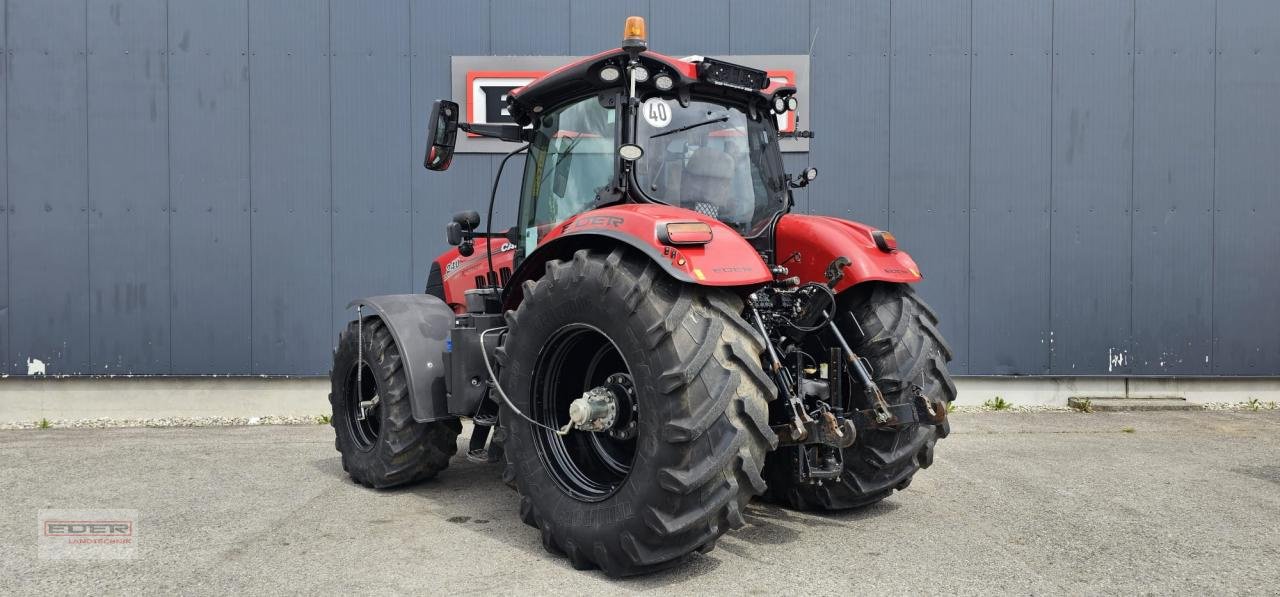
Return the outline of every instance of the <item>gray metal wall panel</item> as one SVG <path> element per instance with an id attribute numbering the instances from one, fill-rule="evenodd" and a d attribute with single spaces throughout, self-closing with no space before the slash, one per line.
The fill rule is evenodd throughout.
<path id="1" fill-rule="evenodd" d="M 730 29 L 730 54 L 804 54 L 808 52 L 811 35 L 808 3 L 791 0 L 779 3 L 766 0 L 731 0 L 728 14 Z M 787 173 L 798 173 L 809 166 L 809 153 L 789 153 L 784 155 L 784 162 Z M 802 213 L 810 212 L 810 191 L 806 188 L 793 190 L 796 211 Z"/>
<path id="2" fill-rule="evenodd" d="M 89 255 L 91 370 L 98 374 L 162 374 L 170 371 L 169 221 L 166 8 L 165 0 L 138 0 L 124 3 L 88 3 L 88 107 Z"/>
<path id="3" fill-rule="evenodd" d="M 650 0 L 650 16 L 648 20 L 650 47 L 666 55 L 681 57 L 694 54 L 712 56 L 729 53 L 732 34 L 728 17 L 730 9 L 730 0 L 700 0 L 696 2 L 685 0 Z"/>
<path id="4" fill-rule="evenodd" d="M 955 352 L 952 371 L 967 373 L 968 283 L 969 122 L 970 90 L 970 3 L 965 0 L 914 0 L 893 3 L 892 23 L 889 226 L 904 247 L 921 265 L 925 279 L 919 286 L 920 292 L 941 316 L 940 330 Z"/>
<path id="5" fill-rule="evenodd" d="M 1217 61 L 1216 158 L 1213 321 L 1214 347 L 1211 362 L 1215 375 L 1275 375 L 1280 372 L 1280 271 L 1276 263 L 1280 258 L 1280 141 L 1280 21 L 1280 4 L 1271 0 L 1223 0 L 1217 7 Z"/>
<path id="6" fill-rule="evenodd" d="M 416 161 L 412 154 L 410 107 L 409 0 L 335 0 L 332 4 L 332 60 L 333 208 L 333 326 L 337 330 L 354 316 L 345 307 L 354 297 L 413 292 L 415 287 L 412 269 L 412 199 L 409 182 Z"/>
<path id="7" fill-rule="evenodd" d="M 1129 344 L 1131 316 L 1131 231 L 1133 71 L 1133 0 L 1091 0 L 1055 4 L 1054 33 L 1053 178 L 1051 252 L 1053 285 L 1051 303 L 1053 343 L 1052 372 L 1065 375 L 1106 372 L 1129 373 Z"/>
<path id="8" fill-rule="evenodd" d="M 327 5 L 307 0 L 249 3 L 250 108 L 253 293 L 253 372 L 263 374 L 314 374 L 326 372 L 333 339 L 321 322 L 332 322 L 331 176 L 329 54 L 329 11 Z"/>
<path id="9" fill-rule="evenodd" d="M 421 290 L 433 258 L 445 249 L 442 225 L 455 210 L 483 209 L 499 155 L 460 155 L 444 175 L 419 169 L 429 102 L 449 94 L 449 55 L 587 54 L 617 44 L 625 15 L 648 15 L 651 47 L 665 54 L 804 53 L 815 31 L 811 113 L 801 125 L 817 131 L 812 154 L 785 156 L 789 171 L 813 164 L 823 172 L 815 186 L 797 194 L 799 210 L 847 217 L 894 230 L 926 272 L 922 293 L 941 311 L 944 333 L 957 349 L 956 371 L 978 374 L 1280 374 L 1280 284 L 1273 275 L 1280 207 L 1280 117 L 1280 9 L 1267 0 L 1088 0 L 808 1 L 676 1 L 499 0 L 442 5 L 430 0 L 287 0 L 148 0 L 113 4 L 67 0 L 7 0 L 1 105 L 9 151 L 0 161 L 0 304 L 0 371 L 24 373 L 28 356 L 49 361 L 49 372 L 323 373 L 346 299 L 371 292 Z M 523 158 L 515 158 L 501 185 L 494 228 L 512 225 Z M 359 247 L 380 255 L 374 266 L 355 252 Z M 473 27 L 440 26 L 445 14 Z M 1188 240 L 1210 236 L 1212 249 Z"/>
<path id="10" fill-rule="evenodd" d="M 8 146 L 22 150 L 10 152 L 8 178 L 11 212 L 9 220 L 10 274 L 10 358 L 13 370 L 26 373 L 26 358 L 44 360 L 49 374 L 90 373 L 87 189 L 86 174 L 86 32 L 85 3 L 81 0 L 9 0 L 8 13 L 10 63 L 7 114 Z"/>
<path id="11" fill-rule="evenodd" d="M 728 15 L 730 30 L 730 52 L 734 54 L 804 54 L 808 52 L 811 38 L 809 2 L 802 0 L 731 0 Z"/>
<path id="12" fill-rule="evenodd" d="M 490 0 L 491 5 L 489 17 L 491 53 L 498 56 L 517 55 L 569 55 L 571 33 L 569 28 L 571 23 L 570 0 Z M 452 55 L 461 53 L 451 50 Z"/>
<path id="13" fill-rule="evenodd" d="M 888 216 L 890 76 L 889 64 L 890 0 L 861 0 L 849 3 L 813 1 L 810 19 L 817 35 L 813 42 L 811 94 L 812 114 L 802 114 L 802 128 L 815 127 L 817 134 L 811 141 L 809 163 L 820 171 L 819 180 L 809 189 L 811 213 L 848 218 L 881 228 L 887 227 Z"/>
<path id="14" fill-rule="evenodd" d="M 1133 301 L 1132 372 L 1149 375 L 1186 374 L 1207 375 L 1210 371 L 1213 272 L 1212 252 L 1204 240 L 1212 236 L 1214 97 L 1214 0 L 1137 0 L 1134 76 Z"/>
<path id="15" fill-rule="evenodd" d="M 172 374 L 195 374 L 224 372 L 251 373 L 251 325 L 252 317 L 249 182 L 249 124 L 248 15 L 247 2 L 208 2 L 204 0 L 169 0 L 169 112 L 172 320 Z"/>
<path id="16" fill-rule="evenodd" d="M 1043 373 L 1049 369 L 1049 303 L 1050 287 L 1048 234 L 1049 230 L 1051 145 L 1050 141 L 1052 0 L 975 0 L 973 7 L 973 43 L 970 253 L 970 371 L 997 374 Z"/>
<path id="17" fill-rule="evenodd" d="M 570 53 L 574 55 L 591 55 L 619 45 L 625 20 L 629 16 L 640 16 L 650 21 L 648 0 L 570 0 Z"/>
<path id="18" fill-rule="evenodd" d="M 12 370 L 8 356 L 10 319 L 9 296 L 8 214 L 10 207 L 8 200 L 8 165 L 7 142 L 0 142 L 0 375 L 8 374 Z M 0 139 L 7 139 L 7 121 L 6 117 L 9 63 L 6 30 L 5 26 L 7 13 L 4 5 L 0 5 Z"/>
<path id="19" fill-rule="evenodd" d="M 466 209 L 480 210 L 490 183 L 491 157 L 483 154 L 457 154 L 447 172 L 430 172 L 420 166 L 426 150 L 426 125 L 433 100 L 450 98 L 450 55 L 482 55 L 490 53 L 489 27 L 436 27 L 436 4 L 428 0 L 416 0 L 411 6 L 412 36 L 412 137 L 414 144 L 412 154 L 413 238 L 413 290 L 422 292 L 432 263 L 439 254 L 449 248 L 445 241 L 444 226 L 453 213 Z M 490 6 L 485 2 L 467 2 L 452 8 L 449 16 L 462 22 L 489 23 Z M 454 98 L 461 102 L 466 98 Z"/>
<path id="20" fill-rule="evenodd" d="M 572 24 L 572 12 L 569 0 L 538 1 L 536 10 L 525 10 L 526 5 L 514 0 L 493 0 L 490 17 L 492 55 L 570 55 L 573 33 L 565 24 Z M 504 230 L 515 224 L 523 160 L 523 156 L 517 156 L 508 161 L 496 197 L 493 222 L 485 221 L 482 226 L 492 225 L 494 230 Z M 470 195 L 477 198 L 468 208 L 478 210 L 484 218 L 492 181 L 503 155 L 489 155 L 489 172 L 485 182 L 469 181 Z M 610 45 L 620 44 L 620 21 L 615 27 L 617 41 Z M 562 31 L 563 35 L 547 35 L 546 31 Z M 437 229 L 442 229 L 443 223 L 437 225 Z"/>

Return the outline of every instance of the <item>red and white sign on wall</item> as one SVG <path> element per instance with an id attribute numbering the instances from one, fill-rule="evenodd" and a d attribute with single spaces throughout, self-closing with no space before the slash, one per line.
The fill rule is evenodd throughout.
<path id="1" fill-rule="evenodd" d="M 452 60 L 453 99 L 463 105 L 465 120 L 474 123 L 508 123 L 513 122 L 506 109 L 506 98 L 510 91 L 523 86 L 548 72 L 578 59 L 566 56 L 455 56 Z M 790 112 L 778 116 L 779 131 L 788 132 L 796 130 L 798 113 L 802 119 L 807 116 L 808 102 L 808 57 L 804 55 L 754 55 L 750 56 L 724 56 L 725 60 L 766 70 L 771 80 L 778 84 L 795 86 L 800 104 L 798 112 Z M 457 152 L 504 153 L 511 150 L 516 145 L 493 139 L 468 135 L 459 139 Z M 808 151 L 808 139 L 783 139 L 782 151 Z"/>

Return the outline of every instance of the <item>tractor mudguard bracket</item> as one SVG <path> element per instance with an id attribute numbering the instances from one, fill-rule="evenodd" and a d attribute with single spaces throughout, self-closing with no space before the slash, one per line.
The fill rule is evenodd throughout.
<path id="1" fill-rule="evenodd" d="M 406 382 L 414 421 L 425 422 L 456 418 L 448 414 L 443 356 L 454 318 L 454 312 L 439 297 L 423 294 L 405 294 L 368 297 L 352 301 L 347 308 L 360 305 L 374 312 L 373 316 L 379 317 L 387 326 L 398 348 L 406 374 Z"/>

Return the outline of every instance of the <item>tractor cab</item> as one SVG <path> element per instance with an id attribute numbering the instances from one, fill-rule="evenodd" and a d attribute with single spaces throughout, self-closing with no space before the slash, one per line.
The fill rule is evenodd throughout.
<path id="1" fill-rule="evenodd" d="M 518 220 L 506 236 L 514 245 L 514 261 L 518 263 L 537 249 L 557 225 L 587 211 L 622 203 L 653 204 L 679 208 L 716 220 L 746 239 L 759 238 L 791 204 L 790 187 L 806 185 L 817 173 L 812 168 L 791 181 L 785 173 L 778 142 L 777 117 L 796 109 L 795 88 L 772 83 L 764 71 L 700 56 L 676 59 L 646 50 L 642 20 L 628 20 L 623 47 L 594 55 L 554 71 L 509 94 L 507 108 L 517 125 L 487 125 L 458 123 L 458 105 L 445 101 L 435 103 L 430 130 L 435 134 L 424 166 L 439 171 L 448 168 L 456 130 L 525 143 L 517 152 L 526 151 Z"/>

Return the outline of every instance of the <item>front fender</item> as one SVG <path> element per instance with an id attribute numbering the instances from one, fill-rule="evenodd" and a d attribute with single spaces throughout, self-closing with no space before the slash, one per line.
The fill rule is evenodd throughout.
<path id="1" fill-rule="evenodd" d="M 406 383 L 414 421 L 424 422 L 455 418 L 448 414 L 445 374 L 443 355 L 454 320 L 454 312 L 445 302 L 435 296 L 423 294 L 373 296 L 352 301 L 347 308 L 363 305 L 366 315 L 369 309 L 387 325 L 399 351 L 406 374 Z"/>
<path id="2" fill-rule="evenodd" d="M 788 214 L 779 219 L 775 229 L 776 259 L 804 282 L 829 282 L 828 270 L 838 275 L 832 288 L 837 293 L 861 282 L 878 281 L 913 283 L 922 279 L 918 266 L 908 254 L 900 250 L 886 253 L 877 247 L 871 235 L 876 229 L 863 224 L 831 217 L 795 214 Z M 844 265 L 837 260 L 843 256 L 849 263 Z"/>
<path id="3" fill-rule="evenodd" d="M 645 254 L 676 280 L 693 284 L 724 287 L 749 287 L 763 284 L 773 280 L 770 271 L 754 248 L 737 232 L 723 223 L 690 210 L 658 204 L 624 204 L 594 210 L 572 217 L 558 224 L 542 238 L 537 249 L 528 255 L 513 274 L 504 303 L 507 309 L 515 308 L 522 300 L 522 282 L 541 277 L 547 261 L 554 259 L 568 259 L 579 249 L 625 245 Z M 687 222 L 691 221 L 705 222 L 712 228 L 712 240 L 704 245 L 669 246 L 658 239 L 659 227 L 671 222 Z"/>

